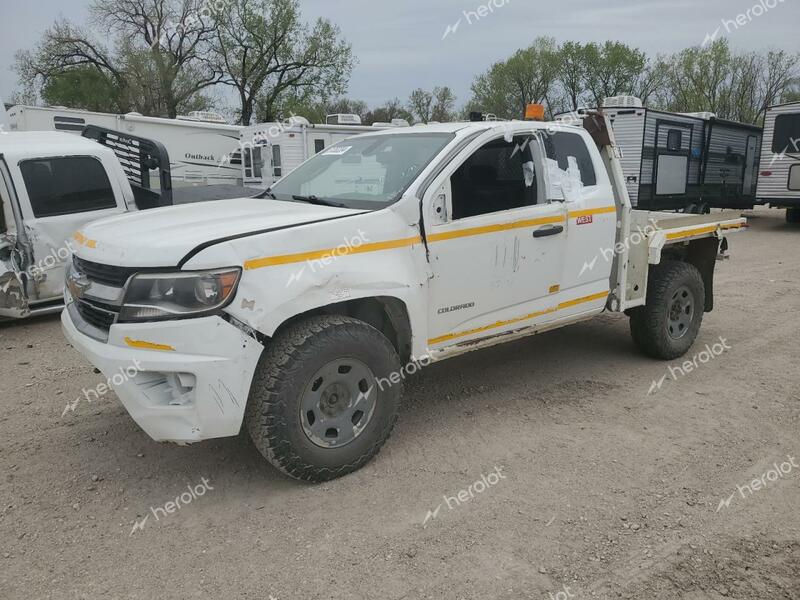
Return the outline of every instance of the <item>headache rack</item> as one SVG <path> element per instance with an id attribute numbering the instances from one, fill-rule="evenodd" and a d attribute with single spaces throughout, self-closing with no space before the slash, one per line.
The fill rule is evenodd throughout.
<path id="1" fill-rule="evenodd" d="M 146 209 L 173 205 L 172 184 L 169 155 L 164 145 L 156 141 L 93 125 L 87 125 L 82 132 L 82 136 L 96 141 L 112 150 L 117 157 L 132 187 L 138 209 Z"/>

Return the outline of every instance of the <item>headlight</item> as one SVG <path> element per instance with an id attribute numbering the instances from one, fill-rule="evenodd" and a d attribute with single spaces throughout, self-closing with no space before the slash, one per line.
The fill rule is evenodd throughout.
<path id="1" fill-rule="evenodd" d="M 233 298 L 241 273 L 241 268 L 191 272 L 140 274 L 133 276 L 128 284 L 118 322 L 149 321 L 171 319 L 208 314 L 226 306 Z"/>

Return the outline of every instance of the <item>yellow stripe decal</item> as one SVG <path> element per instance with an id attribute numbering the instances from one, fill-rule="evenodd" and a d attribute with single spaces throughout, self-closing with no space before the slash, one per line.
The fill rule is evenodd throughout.
<path id="1" fill-rule="evenodd" d="M 669 240 L 679 239 L 716 232 L 718 227 L 717 225 L 710 226 L 682 232 L 670 233 L 666 236 Z"/>
<path id="2" fill-rule="evenodd" d="M 668 233 L 666 237 L 670 240 L 679 239 L 716 232 L 718 228 L 722 230 L 739 229 L 745 227 L 746 223 L 730 223 L 728 224 L 713 225 L 681 232 Z"/>
<path id="3" fill-rule="evenodd" d="M 416 236 L 410 238 L 365 244 L 358 246 L 343 246 L 336 248 L 286 255 L 261 258 L 249 260 L 244 263 L 244 269 L 253 270 L 262 268 L 328 258 L 339 257 L 354 254 L 366 253 L 386 250 L 406 247 L 421 243 L 421 236 Z"/>
<path id="4" fill-rule="evenodd" d="M 465 237 L 480 235 L 536 226 L 557 223 L 563 223 L 565 220 L 563 216 L 554 216 L 535 219 L 521 220 L 508 223 L 496 224 L 483 226 L 450 231 L 436 234 L 432 234 L 427 237 L 429 242 L 436 242 Z"/>
<path id="5" fill-rule="evenodd" d="M 553 313 L 582 304 L 608 298 L 609 292 L 600 293 L 570 301 L 564 302 L 555 307 L 516 318 L 500 322 L 466 331 L 449 334 L 428 340 L 428 345 L 436 345 L 443 342 L 469 336 L 499 328 L 505 327 Z"/>
<path id="6" fill-rule="evenodd" d="M 87 238 L 80 232 L 76 232 L 73 237 L 80 245 L 85 246 L 91 248 L 96 248 L 97 242 L 93 240 Z"/>
<path id="7" fill-rule="evenodd" d="M 358 247 L 352 246 L 285 255 L 252 259 L 245 262 L 244 266 L 245 270 L 252 270 L 269 267 L 321 259 L 400 248 L 414 245 L 422 242 L 420 235 L 410 238 L 365 244 Z M 463 229 L 431 234 L 427 238 L 429 243 L 439 242 L 454 239 L 507 231 L 511 230 L 565 222 L 564 216 L 547 217 L 510 222 Z M 569 218 L 591 215 L 617 212 L 614 206 L 569 213 Z"/>
<path id="8" fill-rule="evenodd" d="M 135 340 L 129 337 L 125 337 L 124 341 L 129 346 L 133 348 L 151 350 L 172 352 L 176 351 L 174 347 L 167 345 L 154 343 L 145 341 Z"/>
<path id="9" fill-rule="evenodd" d="M 569 218 L 577 218 L 602 214 L 615 213 L 617 210 L 615 206 L 606 207 L 569 212 Z"/>

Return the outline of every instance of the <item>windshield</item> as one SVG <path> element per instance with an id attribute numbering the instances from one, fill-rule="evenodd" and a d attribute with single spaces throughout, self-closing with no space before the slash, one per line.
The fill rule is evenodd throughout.
<path id="1" fill-rule="evenodd" d="M 416 134 L 376 135 L 360 136 L 342 141 L 326 149 L 293 171 L 270 188 L 272 193 L 278 200 L 297 200 L 326 201 L 350 208 L 380 209 L 398 200 L 415 179 L 431 161 L 456 136 L 448 133 L 416 133 Z"/>

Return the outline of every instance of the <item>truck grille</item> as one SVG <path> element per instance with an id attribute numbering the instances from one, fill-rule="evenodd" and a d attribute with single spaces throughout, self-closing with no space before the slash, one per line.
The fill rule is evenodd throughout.
<path id="1" fill-rule="evenodd" d="M 103 284 L 120 288 L 124 286 L 129 278 L 136 273 L 142 271 L 142 269 L 127 267 L 118 267 L 91 262 L 75 256 L 73 258 L 75 268 L 91 280 Z"/>
<path id="2" fill-rule="evenodd" d="M 117 317 L 119 309 L 110 306 L 84 300 L 77 300 L 76 306 L 79 313 L 84 320 L 91 325 L 107 333 Z"/>

